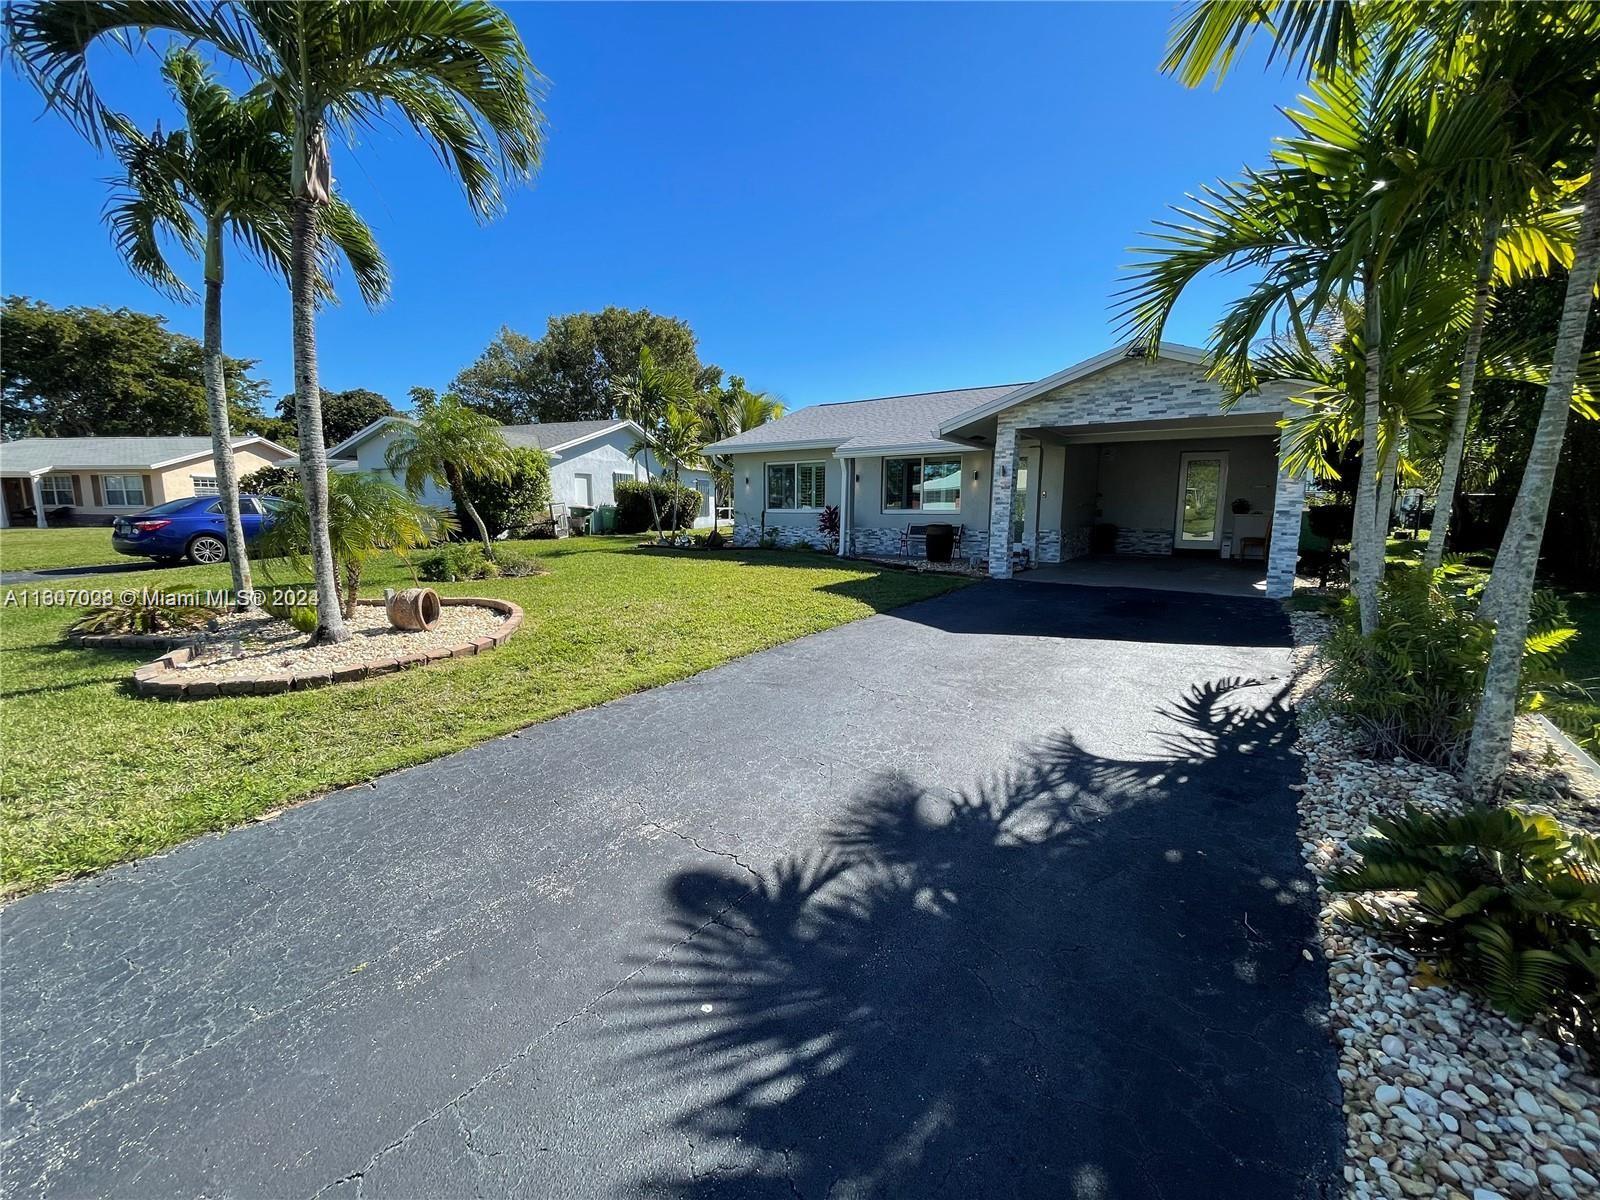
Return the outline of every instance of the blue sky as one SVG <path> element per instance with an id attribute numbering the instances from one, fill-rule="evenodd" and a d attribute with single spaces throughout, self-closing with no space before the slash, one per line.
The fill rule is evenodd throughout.
<path id="1" fill-rule="evenodd" d="M 346 281 L 344 303 L 320 319 L 323 386 L 374 388 L 400 403 L 411 385 L 444 386 L 505 324 L 538 336 L 550 314 L 623 304 L 682 316 L 698 333 L 702 357 L 781 395 L 792 405 L 1034 379 L 1108 346 L 1110 305 L 1130 244 L 1186 190 L 1263 158 L 1294 86 L 1280 74 L 1243 66 L 1220 89 L 1187 90 L 1157 73 L 1171 7 L 1130 3 L 1008 6 L 512 5 L 534 60 L 549 80 L 547 162 L 532 187 L 511 192 L 507 213 L 488 226 L 475 223 L 452 180 L 409 134 L 381 132 L 335 154 L 336 182 L 374 227 L 395 271 L 393 299 L 370 313 Z M 1 84 L 0 287 L 57 304 L 125 305 L 168 315 L 174 328 L 199 336 L 200 310 L 168 302 L 126 273 L 99 219 L 110 168 L 9 71 Z M 287 291 L 238 254 L 227 279 L 227 350 L 258 361 L 276 396 L 292 388 Z M 140 121 L 172 120 L 153 60 L 108 53 L 95 60 L 102 92 Z M 1168 336 L 1199 343 L 1238 281 L 1204 280 L 1182 306 Z"/>

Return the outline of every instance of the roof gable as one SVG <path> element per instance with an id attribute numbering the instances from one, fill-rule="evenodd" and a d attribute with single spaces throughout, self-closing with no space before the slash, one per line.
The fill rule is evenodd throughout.
<path id="1" fill-rule="evenodd" d="M 805 449 L 833 449 L 842 454 L 929 447 L 940 448 L 939 424 L 957 413 L 1017 390 L 1017 384 L 920 393 L 811 406 L 793 411 L 780 418 L 706 447 L 707 453 L 722 454 Z"/>

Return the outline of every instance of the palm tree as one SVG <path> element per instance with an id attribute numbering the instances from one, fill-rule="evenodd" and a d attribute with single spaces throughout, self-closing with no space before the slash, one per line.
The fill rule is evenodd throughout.
<path id="1" fill-rule="evenodd" d="M 418 494 L 429 483 L 448 488 L 459 506 L 475 525 L 486 554 L 493 558 L 493 546 L 488 529 L 470 497 L 467 486 L 471 481 L 508 482 L 517 461 L 492 417 L 467 407 L 459 396 L 449 392 L 436 399 L 423 394 L 414 420 L 403 427 L 386 452 L 387 467 L 401 475 L 408 490 Z"/>
<path id="2" fill-rule="evenodd" d="M 326 449 L 322 433 L 315 325 L 320 227 L 332 198 L 330 128 L 350 133 L 397 115 L 432 144 L 442 162 L 458 176 L 473 212 L 486 218 L 502 207 L 501 179 L 527 179 L 540 164 L 544 121 L 537 105 L 538 77 L 512 19 L 488 0 L 347 0 L 341 3 L 266 0 L 202 3 L 197 0 L 32 0 L 7 6 L 5 21 L 11 55 L 53 107 L 61 109 L 84 131 L 98 138 L 112 122 L 90 78 L 88 50 L 101 39 L 126 42 L 158 31 L 208 46 L 243 67 L 289 131 L 291 146 L 290 277 L 296 400 L 302 480 L 311 517 L 311 555 L 318 594 L 319 640 L 340 641 L 346 636 L 327 530 Z"/>
<path id="3" fill-rule="evenodd" d="M 112 138 L 123 172 L 112 182 L 117 189 L 105 217 L 131 270 L 166 294 L 185 299 L 191 292 L 170 266 L 163 250 L 164 235 L 204 262 L 204 375 L 213 451 L 236 605 L 248 607 L 252 581 L 240 514 L 237 474 L 233 456 L 222 337 L 222 299 L 225 247 L 228 233 L 269 270 L 288 275 L 290 229 L 285 201 L 290 183 L 290 147 L 262 97 L 238 98 L 213 78 L 198 54 L 187 48 L 173 48 L 164 58 L 162 72 L 185 119 L 186 130 L 145 135 L 124 123 Z M 326 258 L 340 251 L 352 266 L 359 286 L 370 304 L 379 303 L 388 291 L 388 270 L 368 228 L 342 199 L 332 199 L 323 228 L 330 245 Z"/>
<path id="4" fill-rule="evenodd" d="M 741 376 L 731 376 L 726 388 L 718 389 L 706 395 L 702 407 L 702 431 L 706 445 L 729 438 L 779 418 L 784 414 L 785 405 L 774 394 L 750 390 Z M 733 478 L 731 455 L 704 456 L 712 475 L 717 493 L 728 497 L 731 505 Z"/>
<path id="5" fill-rule="evenodd" d="M 640 346 L 638 365 L 632 373 L 611 383 L 619 415 L 638 424 L 643 433 L 631 453 L 645 455 L 648 477 L 652 459 L 664 467 L 688 452 L 688 441 L 694 440 L 698 449 L 698 432 L 691 437 L 682 437 L 685 421 L 681 414 L 694 411 L 696 395 L 694 378 L 689 372 L 658 363 L 648 346 Z M 657 542 L 665 540 L 660 514 L 652 486 L 647 490 Z M 681 413 L 676 429 L 671 423 L 674 411 Z"/>
<path id="6" fill-rule="evenodd" d="M 329 540 L 342 587 L 341 616 L 353 617 L 366 564 L 378 554 L 391 550 L 404 558 L 409 550 L 424 548 L 458 526 L 452 514 L 422 503 L 417 498 L 376 475 L 364 471 L 330 472 L 326 488 L 329 499 Z M 298 572 L 309 568 L 313 526 L 303 490 L 295 489 L 283 497 L 271 526 L 259 536 L 253 550 L 266 567 L 275 559 L 285 559 Z"/>
<path id="7" fill-rule="evenodd" d="M 1294 135 L 1277 140 L 1269 170 L 1247 172 L 1244 182 L 1208 188 L 1176 221 L 1161 222 L 1123 294 L 1126 329 L 1153 346 L 1177 300 L 1189 283 L 1206 269 L 1256 269 L 1262 277 L 1224 316 L 1213 334 L 1214 370 L 1236 392 L 1257 386 L 1250 354 L 1259 337 L 1281 319 L 1301 338 L 1330 305 L 1353 294 L 1362 297 L 1363 408 L 1359 435 L 1363 448 L 1352 535 L 1362 627 L 1369 632 L 1378 625 L 1378 588 L 1383 566 L 1384 517 L 1381 501 L 1398 465 L 1380 446 L 1383 416 L 1385 277 L 1410 263 L 1457 254 L 1447 218 L 1493 186 L 1502 142 L 1491 97 L 1469 97 L 1449 106 L 1432 105 L 1401 81 L 1364 65 L 1360 72 L 1338 71 L 1312 85 L 1290 116 Z"/>

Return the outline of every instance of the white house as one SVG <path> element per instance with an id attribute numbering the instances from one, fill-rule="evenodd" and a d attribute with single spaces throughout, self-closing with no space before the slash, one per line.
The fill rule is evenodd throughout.
<path id="1" fill-rule="evenodd" d="M 666 477 L 658 463 L 641 461 L 628 453 L 643 432 L 633 421 L 608 419 L 588 421 L 541 423 L 501 426 L 499 431 L 510 445 L 542 449 L 550 463 L 551 499 L 573 507 L 594 508 L 615 503 L 615 483 Z M 393 415 L 380 418 L 327 451 L 335 469 L 384 473 L 399 482 L 399 473 L 387 467 L 387 452 L 400 426 L 412 422 L 406 415 Z M 702 493 L 702 508 L 696 527 L 711 525 L 714 490 L 711 474 L 702 470 L 681 470 L 680 482 Z M 427 503 L 446 507 L 453 503 L 449 491 L 429 484 L 420 497 Z"/>
<path id="2" fill-rule="evenodd" d="M 1017 565 L 1059 564 L 1088 554 L 1096 538 L 1109 539 L 1108 551 L 1127 556 L 1188 556 L 1258 564 L 1267 596 L 1287 596 L 1293 587 L 1305 482 L 1282 469 L 1279 428 L 1295 385 L 1277 383 L 1224 408 L 1224 393 L 1207 372 L 1203 350 L 1165 342 L 1155 354 L 1120 346 L 1037 381 L 812 406 L 707 447 L 709 453 L 733 456 L 734 544 L 825 542 L 817 524 L 825 507 L 840 509 L 839 554 L 898 555 L 918 553 L 928 523 L 951 524 L 960 533 L 960 557 L 986 563 L 990 576 L 1009 577 Z"/>

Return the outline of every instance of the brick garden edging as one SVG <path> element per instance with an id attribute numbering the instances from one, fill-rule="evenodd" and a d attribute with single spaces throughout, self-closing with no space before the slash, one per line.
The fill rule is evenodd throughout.
<path id="1" fill-rule="evenodd" d="M 492 634 L 475 637 L 468 641 L 335 667 L 307 667 L 303 672 L 265 671 L 258 675 L 218 680 L 186 681 L 178 668 L 192 659 L 195 650 L 192 644 L 179 645 L 158 659 L 133 671 L 134 686 L 142 697 L 176 700 L 245 695 L 266 695 L 367 679 L 449 658 L 465 658 L 494 648 L 504 643 L 519 628 L 524 612 L 516 603 L 493 598 L 463 597 L 440 597 L 443 606 L 473 605 L 504 614 L 506 618 Z M 100 640 L 97 645 L 153 640 L 126 637 Z M 383 605 L 382 600 L 359 600 L 360 605 Z M 162 640 L 168 646 L 174 640 L 190 642 L 191 638 Z"/>

